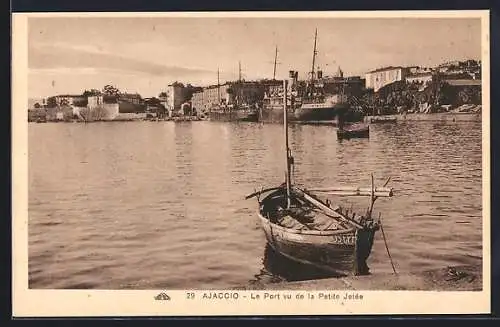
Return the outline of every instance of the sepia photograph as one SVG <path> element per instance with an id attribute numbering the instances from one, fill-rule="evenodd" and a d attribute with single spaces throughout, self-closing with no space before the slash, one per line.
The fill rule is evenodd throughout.
<path id="1" fill-rule="evenodd" d="M 367 312 L 405 311 L 396 296 L 419 312 L 439 310 L 440 299 L 450 296 L 448 312 L 460 312 L 466 302 L 474 312 L 489 312 L 489 55 L 487 11 L 424 12 L 388 12 L 108 13 L 13 14 L 13 107 L 13 189 L 14 193 L 13 241 L 14 308 L 43 315 L 41 307 L 60 313 L 76 298 L 103 313 L 104 294 L 130 299 L 139 293 L 148 315 L 175 314 L 182 303 L 184 313 L 231 314 Z M 80 303 L 67 311 L 86 316 Z M 20 302 L 31 294 L 38 297 L 38 303 Z M 54 294 L 60 303 L 39 304 Z M 110 314 L 125 314 L 115 303 Z M 383 304 L 384 293 L 393 303 Z"/>

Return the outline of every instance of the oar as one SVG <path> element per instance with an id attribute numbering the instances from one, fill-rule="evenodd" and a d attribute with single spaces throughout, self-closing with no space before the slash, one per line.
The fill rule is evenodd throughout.
<path id="1" fill-rule="evenodd" d="M 359 229 L 361 229 L 364 227 L 357 222 L 335 211 L 310 195 L 306 193 L 306 191 L 305 190 L 301 190 L 297 188 L 294 188 L 294 192 L 298 194 L 298 195 L 302 197 L 310 203 L 324 212 L 324 213 L 332 215 L 339 218 L 343 220 L 347 223 Z"/>
<path id="2" fill-rule="evenodd" d="M 379 212 L 379 222 L 381 230 L 383 236 L 384 242 L 388 256 L 390 260 L 394 274 L 398 275 L 397 274 L 389 249 L 384 231 L 381 219 L 381 215 Z"/>

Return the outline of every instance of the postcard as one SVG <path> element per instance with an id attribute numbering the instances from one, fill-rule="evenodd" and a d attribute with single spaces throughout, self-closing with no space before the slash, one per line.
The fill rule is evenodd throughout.
<path id="1" fill-rule="evenodd" d="M 174 12 L 100 13 L 13 13 L 12 68 L 13 313 L 14 317 L 305 315 L 490 313 L 490 278 L 489 11 Z"/>

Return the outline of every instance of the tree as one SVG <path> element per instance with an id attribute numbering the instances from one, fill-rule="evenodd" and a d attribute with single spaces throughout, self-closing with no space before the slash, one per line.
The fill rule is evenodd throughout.
<path id="1" fill-rule="evenodd" d="M 167 92 L 163 91 L 160 93 L 159 92 L 158 98 L 167 98 L 168 96 Z"/>
<path id="2" fill-rule="evenodd" d="M 119 89 L 111 85 L 105 85 L 102 92 L 104 93 L 102 94 L 109 96 L 113 96 L 117 97 L 120 93 Z"/>
<path id="3" fill-rule="evenodd" d="M 118 95 L 119 97 L 120 92 L 117 88 L 111 85 L 105 85 L 102 92 L 103 94 L 103 99 L 104 103 L 116 103 L 117 101 Z"/>
<path id="4" fill-rule="evenodd" d="M 90 90 L 85 90 L 82 95 L 87 97 L 92 96 L 97 96 L 102 94 L 101 91 L 100 91 L 96 89 L 92 89 L 89 91 Z"/>
<path id="5" fill-rule="evenodd" d="M 34 104 L 34 108 L 39 109 L 41 106 L 38 102 Z"/>
<path id="6" fill-rule="evenodd" d="M 47 99 L 47 107 L 52 108 L 58 107 L 57 106 L 56 98 L 52 96 Z"/>
<path id="7" fill-rule="evenodd" d="M 458 96 L 459 104 L 469 104 L 473 102 L 473 100 L 472 102 L 474 96 L 473 91 L 469 88 L 465 88 L 459 91 Z"/>

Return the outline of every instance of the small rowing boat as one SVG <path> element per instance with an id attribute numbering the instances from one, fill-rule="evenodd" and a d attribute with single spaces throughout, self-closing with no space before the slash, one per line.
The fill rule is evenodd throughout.
<path id="1" fill-rule="evenodd" d="M 393 123 L 397 122 L 397 118 L 396 117 L 386 116 L 374 116 L 370 118 L 369 117 L 369 122 L 373 124 L 374 123 Z"/>
<path id="2" fill-rule="evenodd" d="M 337 137 L 340 141 L 342 139 L 361 138 L 369 138 L 369 125 L 365 124 L 363 124 L 357 123 L 359 124 L 354 124 L 343 127 L 338 129 L 337 132 Z"/>

